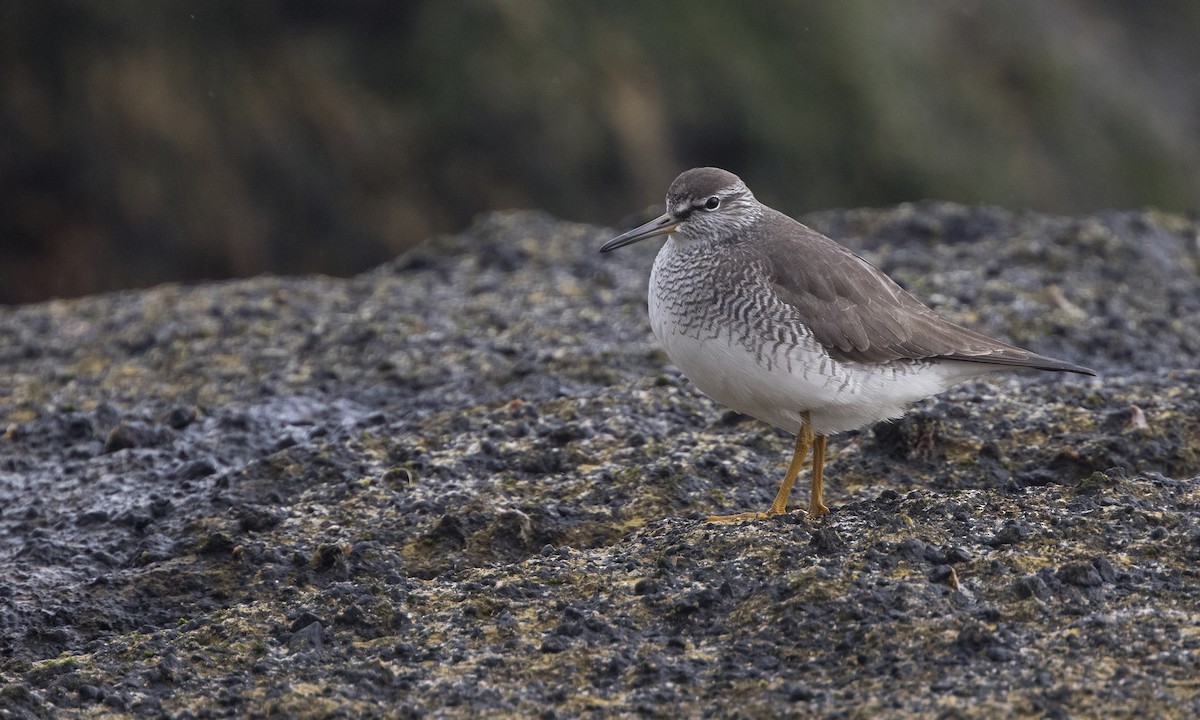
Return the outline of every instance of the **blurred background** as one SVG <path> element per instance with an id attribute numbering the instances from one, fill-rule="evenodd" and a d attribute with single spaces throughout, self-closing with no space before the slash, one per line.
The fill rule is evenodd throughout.
<path id="1" fill-rule="evenodd" d="M 759 1 L 752 3 L 640 2 L 575 3 L 527 0 L 436 2 L 277 0 L 125 1 L 16 0 L 0 4 L 0 303 L 12 304 L 158 283 L 275 273 L 353 274 L 385 260 L 434 233 L 459 231 L 480 211 L 537 207 L 560 217 L 613 226 L 661 201 L 670 179 L 692 165 L 720 165 L 741 175 L 763 201 L 789 213 L 933 198 L 1069 214 L 1147 206 L 1188 213 L 1200 207 L 1200 7 L 1194 0 L 1021 0 Z"/>

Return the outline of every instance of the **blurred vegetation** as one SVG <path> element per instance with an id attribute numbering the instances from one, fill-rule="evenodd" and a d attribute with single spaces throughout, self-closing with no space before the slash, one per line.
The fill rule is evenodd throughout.
<path id="1" fill-rule="evenodd" d="M 178 280 L 275 273 L 354 273 L 392 256 L 432 233 L 459 230 L 476 212 L 505 207 L 540 207 L 562 217 L 613 225 L 659 201 L 676 172 L 698 164 L 720 165 L 741 174 L 762 199 L 792 214 L 835 206 L 879 205 L 928 197 L 1066 213 L 1149 205 L 1177 211 L 1197 210 L 1200 184 L 1200 3 L 1039 0 L 766 1 L 753 3 L 635 2 L 578 3 L 495 0 L 452 2 L 199 1 L 195 2 L 21 0 L 0 4 L 0 304 Z"/>

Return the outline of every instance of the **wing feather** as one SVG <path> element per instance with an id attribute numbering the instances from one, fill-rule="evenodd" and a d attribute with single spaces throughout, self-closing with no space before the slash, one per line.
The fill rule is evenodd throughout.
<path id="1" fill-rule="evenodd" d="M 778 297 L 793 308 L 835 360 L 870 363 L 940 358 L 1000 365 L 1096 374 L 1087 368 L 1050 358 L 991 338 L 942 318 L 865 260 L 825 236 L 781 214 L 775 213 L 766 222 L 772 231 L 762 255 L 772 275 L 771 280 Z"/>

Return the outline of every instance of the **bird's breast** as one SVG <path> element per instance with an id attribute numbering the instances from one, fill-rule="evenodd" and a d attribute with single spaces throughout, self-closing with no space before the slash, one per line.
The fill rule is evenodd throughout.
<path id="1" fill-rule="evenodd" d="M 705 358 L 715 354 L 724 363 L 726 354 L 736 356 L 739 366 L 748 363 L 769 370 L 794 363 L 797 357 L 821 359 L 829 357 L 793 309 L 779 299 L 764 270 L 751 259 L 742 257 L 735 249 L 680 247 L 670 239 L 657 256 L 650 278 L 648 293 L 648 309 L 653 330 L 674 361 L 688 361 L 686 357 L 677 358 L 672 352 L 689 353 Z"/>
<path id="2" fill-rule="evenodd" d="M 714 263 L 711 248 L 704 252 L 686 251 L 669 240 L 658 255 L 649 282 L 648 307 L 652 329 L 673 363 L 705 394 L 731 408 L 795 432 L 800 412 L 828 402 L 831 394 L 848 388 L 853 378 L 843 373 L 791 308 L 779 300 L 761 268 L 735 254 Z"/>

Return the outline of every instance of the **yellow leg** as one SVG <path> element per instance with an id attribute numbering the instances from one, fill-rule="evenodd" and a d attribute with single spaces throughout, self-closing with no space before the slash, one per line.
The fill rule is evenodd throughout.
<path id="1" fill-rule="evenodd" d="M 823 493 L 823 468 L 825 459 L 826 443 L 826 435 L 816 435 L 813 451 L 813 466 L 811 484 L 810 504 L 808 514 L 810 518 L 817 518 L 829 513 L 829 509 L 824 504 L 822 499 Z"/>
<path id="2" fill-rule="evenodd" d="M 813 444 L 813 436 L 806 412 L 803 417 L 803 423 L 797 438 L 793 456 L 787 472 L 772 504 L 765 516 L 769 517 L 786 513 L 786 505 L 796 478 L 804 463 L 809 451 Z"/>
<path id="3" fill-rule="evenodd" d="M 814 439 L 807 413 L 803 413 L 800 431 L 797 435 L 794 453 L 790 465 L 771 506 L 767 512 L 746 512 L 729 515 L 709 516 L 707 522 L 737 522 L 761 519 L 785 514 L 787 502 L 796 478 L 804 463 L 810 448 L 814 446 Z M 823 464 L 825 436 L 817 436 Z M 829 512 L 823 504 L 818 503 L 822 514 Z M 814 473 L 814 490 L 820 487 Z M 814 453 L 814 463 L 817 458 Z"/>

